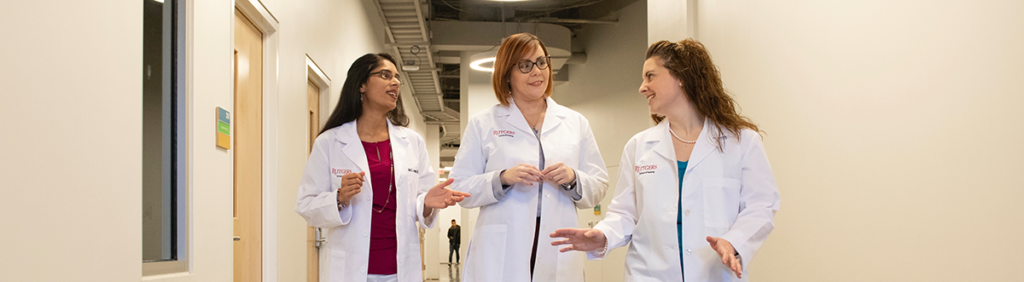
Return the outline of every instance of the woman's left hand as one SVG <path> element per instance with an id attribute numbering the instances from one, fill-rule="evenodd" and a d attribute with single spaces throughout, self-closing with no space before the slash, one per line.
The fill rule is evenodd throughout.
<path id="1" fill-rule="evenodd" d="M 464 192 L 456 191 L 446 188 L 445 187 L 451 184 L 455 179 L 449 178 L 445 182 L 437 184 L 428 191 L 425 197 L 424 203 L 424 207 L 430 209 L 442 209 L 456 204 L 457 203 L 462 201 L 465 197 L 469 197 L 471 195 Z M 425 208 L 424 213 L 428 212 Z"/>
<path id="2" fill-rule="evenodd" d="M 742 266 L 738 258 L 735 256 L 736 252 L 733 246 L 728 240 L 716 237 L 707 236 L 706 239 L 714 250 L 716 251 L 721 258 L 723 264 L 731 269 L 736 274 L 737 278 L 741 278 L 742 270 Z"/>
<path id="3" fill-rule="evenodd" d="M 563 163 L 560 162 L 547 167 L 541 173 L 546 181 L 549 181 L 561 185 L 570 183 L 576 179 L 575 173 L 573 169 Z"/>

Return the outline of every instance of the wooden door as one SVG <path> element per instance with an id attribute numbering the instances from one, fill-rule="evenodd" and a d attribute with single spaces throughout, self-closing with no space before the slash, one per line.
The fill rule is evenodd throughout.
<path id="1" fill-rule="evenodd" d="M 307 89 L 308 109 L 307 115 L 308 125 L 308 145 L 307 153 L 311 152 L 315 140 L 318 135 L 320 127 L 319 110 L 320 88 L 311 80 L 309 80 Z M 312 226 L 308 226 L 307 231 L 307 282 L 318 282 L 320 274 L 320 244 L 317 239 L 322 236 L 317 228 Z"/>
<path id="2" fill-rule="evenodd" d="M 234 246 L 234 281 L 243 282 L 261 281 L 262 277 L 262 160 L 263 147 L 262 136 L 263 79 L 262 57 L 263 53 L 262 34 L 240 11 L 236 10 L 234 22 L 235 27 L 234 38 L 235 65 L 234 78 L 235 82 L 234 105 L 235 116 L 234 143 L 234 188 L 234 219 L 233 226 L 235 239 Z"/>

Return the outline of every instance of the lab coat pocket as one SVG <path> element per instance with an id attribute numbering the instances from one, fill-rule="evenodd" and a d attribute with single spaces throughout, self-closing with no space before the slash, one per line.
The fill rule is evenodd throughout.
<path id="1" fill-rule="evenodd" d="M 496 277 L 503 277 L 503 271 L 505 264 L 505 252 L 507 236 L 507 225 L 485 225 L 480 227 L 480 231 L 474 234 L 469 253 L 481 257 L 473 258 L 467 256 L 466 263 L 477 264 L 472 266 L 466 265 L 467 270 L 471 269 L 477 271 L 473 273 L 466 273 L 467 277 L 467 281 L 485 281 L 492 280 Z"/>
<path id="2" fill-rule="evenodd" d="M 725 178 L 705 178 L 703 185 L 705 226 L 712 228 L 728 228 L 735 220 L 739 212 L 739 207 L 740 181 L 735 179 Z"/>
<path id="3" fill-rule="evenodd" d="M 330 264 L 330 272 L 329 281 L 341 281 L 347 272 L 346 267 L 348 264 L 345 258 L 346 254 L 344 250 L 339 246 L 334 246 L 338 249 L 332 249 L 331 253 Z"/>

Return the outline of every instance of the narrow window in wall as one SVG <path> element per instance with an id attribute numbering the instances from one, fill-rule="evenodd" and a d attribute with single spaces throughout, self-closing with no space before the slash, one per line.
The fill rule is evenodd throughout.
<path id="1" fill-rule="evenodd" d="M 186 245 L 185 219 L 186 189 L 186 137 L 184 79 L 184 2 L 175 0 L 143 0 L 143 54 L 142 75 L 143 84 L 142 149 L 142 259 L 144 275 L 151 275 L 186 271 L 185 255 Z"/>

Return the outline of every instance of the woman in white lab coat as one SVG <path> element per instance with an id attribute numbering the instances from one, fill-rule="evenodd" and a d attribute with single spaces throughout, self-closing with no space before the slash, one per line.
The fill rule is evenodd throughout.
<path id="1" fill-rule="evenodd" d="M 327 281 L 385 281 L 422 282 L 417 221 L 422 228 L 432 228 L 438 210 L 452 205 L 470 195 L 445 188 L 452 180 L 436 185 L 436 177 L 429 162 L 423 137 L 405 127 L 409 121 L 404 113 L 399 93 L 400 81 L 394 58 L 384 53 L 365 55 L 355 61 L 350 68 L 338 104 L 315 141 L 305 168 L 295 210 L 309 225 L 330 230 L 326 247 L 320 251 L 326 252 Z"/>
<path id="2" fill-rule="evenodd" d="M 665 41 L 655 42 L 647 51 L 639 93 L 646 98 L 656 125 L 633 136 L 624 147 L 616 191 L 605 218 L 592 229 L 563 229 L 552 233 L 550 237 L 563 237 L 553 245 L 569 245 L 560 251 L 586 251 L 590 259 L 603 258 L 609 250 L 631 243 L 626 256 L 626 281 L 746 281 L 749 264 L 774 227 L 773 219 L 780 206 L 780 195 L 757 126 L 737 112 L 735 101 L 725 92 L 718 72 L 703 45 L 691 38 L 676 43 Z"/>
<path id="3" fill-rule="evenodd" d="M 498 49 L 491 83 L 500 104 L 478 113 L 469 120 L 450 175 L 456 179 L 452 186 L 454 190 L 467 192 L 475 196 L 459 203 L 464 208 L 481 208 L 468 249 L 463 276 L 465 281 L 583 281 L 583 254 L 559 253 L 547 234 L 559 228 L 578 227 L 577 209 L 591 209 L 604 197 L 607 186 L 607 172 L 588 122 L 581 114 L 556 103 L 550 98 L 552 78 L 550 59 L 545 46 L 536 36 L 526 33 L 508 36 Z"/>

